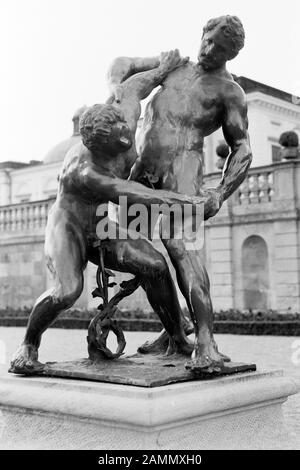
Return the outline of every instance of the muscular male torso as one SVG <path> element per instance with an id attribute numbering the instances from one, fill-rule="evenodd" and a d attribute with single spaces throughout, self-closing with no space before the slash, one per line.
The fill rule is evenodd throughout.
<path id="1" fill-rule="evenodd" d="M 165 80 L 161 88 L 147 105 L 145 116 L 138 142 L 138 149 L 139 157 L 131 173 L 131 179 L 145 182 L 145 174 L 155 183 L 155 187 L 167 189 L 190 195 L 197 195 L 201 186 L 203 166 L 202 159 L 204 138 L 216 130 L 222 125 L 226 108 L 226 102 L 232 95 L 238 91 L 239 87 L 233 80 L 232 76 L 227 72 L 218 75 L 213 73 L 203 72 L 198 65 L 190 62 L 188 64 L 172 72 Z"/>
<path id="2" fill-rule="evenodd" d="M 51 212 L 57 212 L 59 218 L 64 212 L 68 212 L 68 218 L 72 214 L 72 219 L 76 225 L 80 227 L 87 237 L 92 238 L 96 238 L 96 225 L 100 218 L 96 216 L 97 207 L 102 203 L 107 203 L 107 194 L 99 192 L 97 198 L 87 190 L 85 191 L 79 180 L 82 176 L 82 172 L 84 168 L 88 168 L 95 165 L 92 154 L 81 142 L 71 149 L 64 161 L 59 178 L 59 187 L 56 202 Z M 119 155 L 105 165 L 100 163 L 96 167 L 104 176 L 113 177 L 124 179 L 128 177 L 132 164 L 135 160 L 136 154 L 130 150 Z"/>

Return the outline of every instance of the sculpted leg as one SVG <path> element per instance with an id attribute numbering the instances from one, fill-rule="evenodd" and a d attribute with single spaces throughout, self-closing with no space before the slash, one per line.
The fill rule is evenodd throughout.
<path id="1" fill-rule="evenodd" d="M 40 343 L 42 334 L 52 323 L 62 311 L 72 306 L 81 294 L 83 287 L 83 267 L 81 251 L 78 246 L 78 241 L 69 234 L 57 227 L 52 234 L 51 246 L 47 256 L 48 266 L 54 278 L 54 287 L 43 293 L 37 300 L 30 315 L 25 336 L 22 344 L 13 357 L 11 363 L 10 372 L 25 374 L 32 374 L 43 366 L 38 361 L 38 350 Z"/>
<path id="2" fill-rule="evenodd" d="M 157 313 L 167 332 L 168 336 L 172 338 L 167 351 L 164 348 L 163 352 L 170 354 L 174 352 L 179 352 L 185 354 L 190 355 L 193 349 L 193 345 L 188 340 L 183 330 L 181 320 L 181 310 L 174 284 L 166 262 L 162 254 L 155 249 L 147 240 L 141 239 L 140 240 L 110 241 L 104 245 L 105 265 L 109 268 L 124 272 L 129 272 L 139 277 L 153 310 Z M 161 348 L 157 348 L 155 352 L 162 352 Z"/>
<path id="3" fill-rule="evenodd" d="M 200 256 L 199 252 L 186 250 L 182 240 L 163 240 L 176 271 L 178 284 L 186 300 L 194 324 L 195 334 L 195 347 L 193 352 L 192 359 L 186 366 L 195 372 L 205 369 L 215 370 L 222 366 L 224 361 L 228 361 L 229 358 L 219 353 L 216 343 L 213 337 L 213 312 L 210 294 L 210 285 L 207 273 Z"/>

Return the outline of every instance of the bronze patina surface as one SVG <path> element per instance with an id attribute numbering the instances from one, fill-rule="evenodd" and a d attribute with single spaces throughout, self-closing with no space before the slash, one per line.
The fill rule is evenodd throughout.
<path id="1" fill-rule="evenodd" d="M 140 371 L 148 364 L 147 353 L 159 352 L 162 361 L 176 353 L 189 359 L 182 374 L 194 373 L 193 377 L 226 369 L 230 359 L 219 351 L 213 335 L 213 312 L 208 275 L 199 249 L 189 250 L 184 243 L 184 230 L 180 229 L 180 238 L 160 236 L 175 269 L 178 286 L 185 298 L 192 321 L 183 317 L 174 283 L 166 259 L 147 238 L 132 239 L 106 237 L 103 241 L 96 230 L 98 206 L 110 202 L 119 204 L 120 197 L 125 197 L 129 206 L 139 203 L 149 210 L 154 205 L 176 205 L 181 209 L 187 205 L 197 213 L 200 203 L 204 208 L 204 221 L 216 215 L 223 204 L 245 179 L 252 157 L 248 133 L 247 105 L 245 94 L 226 68 L 226 63 L 237 55 L 244 45 L 244 31 L 241 21 L 235 16 L 226 15 L 208 21 L 203 30 L 201 46 L 196 63 L 181 57 L 177 49 L 151 58 L 117 58 L 111 66 L 108 76 L 111 95 L 106 104 L 93 106 L 85 111 L 80 122 L 82 142 L 74 146 L 66 156 L 60 173 L 57 199 L 49 214 L 45 239 L 45 251 L 47 264 L 53 278 L 53 286 L 39 297 L 31 313 L 23 343 L 12 359 L 10 373 L 31 374 L 44 369 L 38 361 L 38 350 L 43 333 L 62 311 L 73 306 L 83 291 L 83 273 L 89 261 L 99 266 L 97 295 L 104 300 L 99 313 L 91 322 L 88 334 L 89 359 L 102 364 L 104 356 L 114 359 L 108 362 L 111 374 L 125 347 L 122 332 L 112 317 L 119 300 L 140 286 L 144 289 L 153 310 L 159 317 L 164 328 L 159 338 L 140 347 L 139 352 L 145 355 Z M 216 188 L 203 188 L 203 139 L 221 127 L 230 151 L 223 168 L 223 176 Z M 135 278 L 110 301 L 107 293 L 109 269 L 132 274 Z M 157 86 L 161 86 L 148 104 L 140 133 L 139 146 L 135 142 L 135 135 L 141 112 L 141 103 Z M 110 329 L 117 335 L 118 349 L 114 354 L 106 348 L 106 340 Z M 187 337 L 193 330 L 196 338 L 194 345 Z M 179 228 L 173 223 L 173 231 Z"/>
<path id="2" fill-rule="evenodd" d="M 169 356 L 136 354 L 136 355 L 125 357 L 121 357 L 113 361 L 109 360 L 94 362 L 89 359 L 84 359 L 58 363 L 47 363 L 40 375 L 56 377 L 77 379 L 137 386 L 144 387 L 157 387 L 173 383 L 190 381 L 195 380 L 206 380 L 221 376 L 244 372 L 255 371 L 256 367 L 255 364 L 246 364 L 229 362 L 224 365 L 217 371 L 203 370 L 196 374 L 192 373 L 184 367 L 186 360 L 186 356 L 176 355 Z"/>

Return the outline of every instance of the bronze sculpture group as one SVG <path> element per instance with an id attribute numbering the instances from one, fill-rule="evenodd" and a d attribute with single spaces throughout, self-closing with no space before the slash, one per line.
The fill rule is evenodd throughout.
<path id="1" fill-rule="evenodd" d="M 223 203 L 244 180 L 252 158 L 247 129 L 247 107 L 245 94 L 226 69 L 226 62 L 234 58 L 245 43 L 243 26 L 237 17 L 227 15 L 209 21 L 204 28 L 197 64 L 181 57 L 177 49 L 153 58 L 119 58 L 114 61 L 108 73 L 111 95 L 106 104 L 93 106 L 85 111 L 80 122 L 82 141 L 67 153 L 59 178 L 59 187 L 56 201 L 50 212 L 46 229 L 45 250 L 48 267 L 53 276 L 54 286 L 38 299 L 31 313 L 24 340 L 11 362 L 11 373 L 33 374 L 43 367 L 38 361 L 38 350 L 42 334 L 63 310 L 72 306 L 81 294 L 83 287 L 83 272 L 89 260 L 99 266 L 99 241 L 96 235 L 96 215 L 99 204 L 111 201 L 117 204 L 120 196 L 126 196 L 129 205 L 138 202 L 148 207 L 152 204 L 204 204 L 204 220 L 216 215 Z M 142 286 L 153 309 L 159 317 L 164 328 L 157 340 L 145 344 L 139 348 L 140 353 L 182 354 L 189 358 L 186 367 L 194 373 L 204 370 L 217 371 L 229 359 L 219 352 L 213 336 L 213 313 L 208 276 L 199 252 L 187 250 L 182 238 L 162 239 L 176 273 L 178 285 L 186 300 L 192 323 L 183 316 L 174 283 L 165 258 L 144 236 L 138 239 L 108 239 L 100 241 L 101 249 L 102 271 L 109 269 L 134 274 L 137 285 Z M 221 127 L 231 151 L 224 166 L 222 178 L 217 188 L 202 188 L 203 144 L 204 138 Z M 147 105 L 138 144 L 135 143 L 135 134 L 141 111 L 141 102 L 160 84 L 159 89 Z M 187 337 L 194 328 L 195 344 L 191 343 Z"/>

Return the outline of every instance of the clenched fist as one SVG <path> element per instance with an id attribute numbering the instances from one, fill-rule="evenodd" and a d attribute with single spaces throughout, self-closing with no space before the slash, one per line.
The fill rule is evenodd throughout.
<path id="1" fill-rule="evenodd" d="M 214 188 L 202 189 L 199 196 L 193 197 L 193 203 L 195 204 L 204 202 L 204 221 L 212 217 L 218 213 L 223 203 L 223 196 L 220 190 Z"/>

